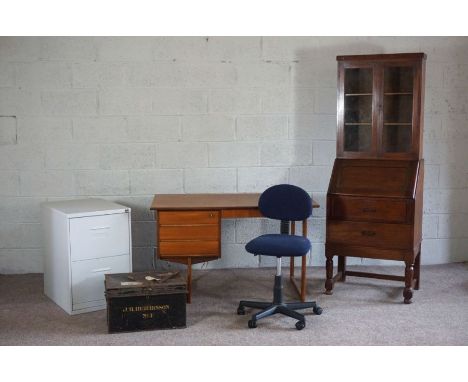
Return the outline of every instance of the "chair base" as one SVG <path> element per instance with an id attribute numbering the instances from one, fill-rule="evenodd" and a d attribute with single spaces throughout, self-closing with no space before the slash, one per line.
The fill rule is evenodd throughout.
<path id="1" fill-rule="evenodd" d="M 257 325 L 257 321 L 263 318 L 271 316 L 278 313 L 297 319 L 296 325 L 296 329 L 300 330 L 305 327 L 305 316 L 295 311 L 308 308 L 313 308 L 313 312 L 317 315 L 322 314 L 322 308 L 319 307 L 315 301 L 309 302 L 299 302 L 283 303 L 282 298 L 282 277 L 279 275 L 275 276 L 274 295 L 273 302 L 245 301 L 244 300 L 240 301 L 237 311 L 237 314 L 241 315 L 245 315 L 245 307 L 260 309 L 262 310 L 252 316 L 248 323 L 249 328 L 255 328 Z"/>

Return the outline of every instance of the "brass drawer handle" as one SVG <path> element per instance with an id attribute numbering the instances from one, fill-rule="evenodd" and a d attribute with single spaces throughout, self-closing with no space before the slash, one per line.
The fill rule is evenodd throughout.
<path id="1" fill-rule="evenodd" d="M 362 212 L 370 212 L 374 213 L 376 212 L 376 208 L 362 208 Z"/>
<path id="2" fill-rule="evenodd" d="M 209 217 L 214 217 L 214 213 L 209 213 Z"/>
<path id="3" fill-rule="evenodd" d="M 364 236 L 375 236 L 376 234 L 376 232 L 374 231 L 363 230 L 362 232 L 361 230 L 361 234 Z"/>

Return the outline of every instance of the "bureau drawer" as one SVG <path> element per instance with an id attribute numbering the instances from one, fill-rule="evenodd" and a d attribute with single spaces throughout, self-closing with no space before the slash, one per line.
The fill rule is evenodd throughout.
<path id="1" fill-rule="evenodd" d="M 159 225 L 183 225 L 206 224 L 218 224 L 219 218 L 219 211 L 213 210 L 200 210 L 198 211 L 160 211 L 158 215 L 159 217 Z"/>
<path id="2" fill-rule="evenodd" d="M 220 241 L 210 241 L 159 241 L 159 256 L 162 258 L 166 256 L 172 257 L 177 256 L 204 256 L 208 255 L 213 256 L 220 256 Z"/>
<path id="3" fill-rule="evenodd" d="M 96 301 L 104 301 L 104 275 L 107 273 L 127 273 L 131 271 L 130 262 L 130 255 L 126 255 L 109 257 L 89 260 L 78 261 L 72 263 L 72 297 L 73 305 Z"/>
<path id="4" fill-rule="evenodd" d="M 331 220 L 327 222 L 327 242 L 334 243 L 375 247 L 383 248 L 404 249 L 412 249 L 413 230 L 411 225 L 376 223 L 347 222 L 333 221 Z"/>
<path id="5" fill-rule="evenodd" d="M 330 198 L 331 205 L 330 208 L 330 217 L 338 219 L 358 221 L 377 221 L 393 223 L 402 223 L 407 221 L 407 203 L 405 200 L 385 199 L 362 198 L 354 197 L 347 197 L 335 196 Z"/>
<path id="6" fill-rule="evenodd" d="M 71 257 L 72 261 L 122 255 L 129 253 L 130 249 L 129 220 L 128 213 L 114 214 L 74 218 L 70 219 L 70 237 Z"/>
<path id="7" fill-rule="evenodd" d="M 190 226 L 176 225 L 170 225 L 166 226 L 159 226 L 159 241 L 184 240 L 218 240 L 220 235 L 219 234 L 219 225 L 194 225 Z"/>

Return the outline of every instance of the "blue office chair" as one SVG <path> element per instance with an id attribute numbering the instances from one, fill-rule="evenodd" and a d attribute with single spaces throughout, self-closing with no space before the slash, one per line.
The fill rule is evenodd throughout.
<path id="1" fill-rule="evenodd" d="M 258 237 L 247 243 L 245 247 L 248 252 L 255 255 L 272 256 L 277 257 L 273 294 L 273 302 L 240 301 L 237 312 L 240 316 L 245 314 L 245 307 L 263 309 L 252 316 L 248 323 L 248 328 L 257 328 L 257 320 L 279 313 L 297 319 L 296 329 L 300 330 L 305 327 L 305 316 L 295 311 L 300 309 L 311 308 L 316 315 L 321 315 L 322 309 L 314 302 L 303 302 L 283 303 L 281 261 L 283 256 L 294 257 L 305 256 L 311 249 L 310 241 L 306 237 L 286 234 L 266 234 Z M 282 224 L 306 219 L 312 215 L 312 201 L 309 195 L 299 187 L 287 184 L 281 184 L 270 187 L 262 193 L 259 199 L 259 210 L 266 217 L 282 221 Z"/>

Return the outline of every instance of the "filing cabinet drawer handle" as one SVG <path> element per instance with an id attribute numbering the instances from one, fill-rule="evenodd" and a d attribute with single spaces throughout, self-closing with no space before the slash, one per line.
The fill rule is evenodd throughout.
<path id="1" fill-rule="evenodd" d="M 91 230 L 100 230 L 109 229 L 112 227 L 108 226 L 101 226 L 99 227 L 95 227 L 89 229 Z"/>
<path id="2" fill-rule="evenodd" d="M 376 234 L 376 232 L 374 231 L 363 230 L 362 232 L 361 230 L 361 234 L 364 236 L 375 236 Z"/>
<path id="3" fill-rule="evenodd" d="M 110 271 L 111 269 L 111 267 L 106 267 L 108 268 L 100 268 L 92 270 L 93 273 L 97 273 L 101 272 Z"/>
<path id="4" fill-rule="evenodd" d="M 362 208 L 362 212 L 370 212 L 374 213 L 376 212 L 376 208 Z"/>

